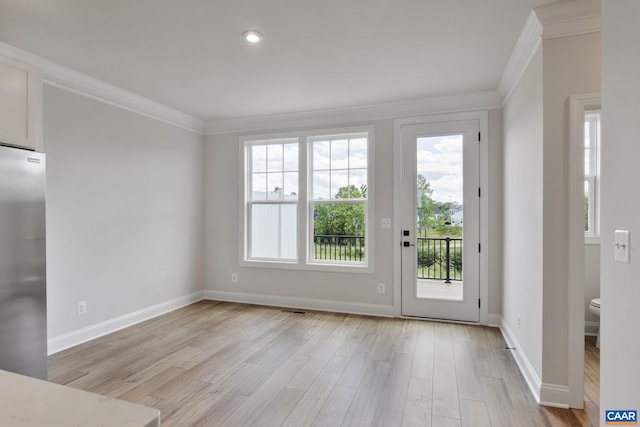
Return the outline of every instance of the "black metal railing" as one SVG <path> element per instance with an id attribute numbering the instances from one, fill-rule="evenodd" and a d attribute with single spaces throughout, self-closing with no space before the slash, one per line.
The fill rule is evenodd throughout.
<path id="1" fill-rule="evenodd" d="M 319 260 L 333 260 L 357 262 L 365 261 L 365 236 L 329 235 L 314 235 L 314 254 L 313 258 Z"/>
<path id="2" fill-rule="evenodd" d="M 462 281 L 462 238 L 437 238 L 422 236 L 418 235 L 416 244 L 417 252 L 417 268 L 418 272 L 417 276 L 419 279 L 444 280 L 446 284 L 452 281 Z"/>

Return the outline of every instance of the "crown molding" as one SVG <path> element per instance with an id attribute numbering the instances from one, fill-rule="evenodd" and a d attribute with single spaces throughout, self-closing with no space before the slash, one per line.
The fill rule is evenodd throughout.
<path id="1" fill-rule="evenodd" d="M 543 26 L 543 31 L 542 35 L 543 39 L 548 39 L 578 35 L 592 33 L 601 31 L 601 7 L 600 0 L 572 0 L 564 2 L 554 3 L 533 9 Z"/>
<path id="2" fill-rule="evenodd" d="M 505 104 L 522 77 L 528 66 L 541 44 L 541 38 L 543 30 L 542 24 L 533 10 L 529 15 L 505 68 L 498 85 L 498 92 L 503 98 Z"/>
<path id="3" fill-rule="evenodd" d="M 199 134 L 203 133 L 204 124 L 202 120 L 115 86 L 65 67 L 55 64 L 51 64 L 44 69 L 44 83 L 100 101 L 159 121 Z"/>
<path id="4" fill-rule="evenodd" d="M 530 13 L 501 78 L 498 87 L 498 92 L 506 103 L 514 89 L 522 77 L 534 55 L 540 47 L 543 40 L 593 33 L 601 31 L 601 15 L 600 0 L 571 0 L 537 7 Z"/>
<path id="5" fill-rule="evenodd" d="M 353 107 L 252 117 L 209 120 L 205 125 L 205 134 L 210 135 L 241 132 L 268 131 L 285 129 L 345 124 L 429 114 L 495 109 L 502 108 L 502 98 L 496 91 L 488 91 L 462 95 L 443 97 L 423 98 L 396 102 Z"/>
<path id="6" fill-rule="evenodd" d="M 0 42 L 0 53 L 31 65 L 36 68 L 42 70 L 44 84 L 56 87 L 99 101 L 116 107 L 196 133 L 202 134 L 204 129 L 204 122 L 197 118 L 121 88 L 55 63 L 46 59 Z"/>

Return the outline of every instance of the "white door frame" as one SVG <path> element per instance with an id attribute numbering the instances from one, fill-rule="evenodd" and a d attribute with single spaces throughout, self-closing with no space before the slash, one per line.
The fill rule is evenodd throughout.
<path id="1" fill-rule="evenodd" d="M 584 287 L 585 275 L 585 236 L 583 223 L 584 195 L 584 119 L 585 111 L 591 107 L 599 107 L 601 103 L 600 93 L 569 96 L 569 153 L 568 160 L 569 164 L 568 191 L 569 195 L 568 222 L 568 317 L 569 346 L 568 351 L 568 370 L 569 407 L 582 409 L 584 397 L 584 361 L 585 309 L 585 291 Z"/>
<path id="2" fill-rule="evenodd" d="M 403 233 L 409 231 L 409 237 L 403 237 L 404 244 L 414 242 L 413 246 L 403 247 L 401 258 L 402 265 L 401 304 L 403 316 L 420 317 L 477 323 L 479 319 L 479 252 L 478 248 L 479 238 L 479 145 L 479 120 L 464 120 L 402 126 L 402 151 L 403 195 L 402 199 Z M 417 206 L 416 201 L 416 181 L 417 173 L 420 168 L 417 159 L 419 141 L 423 138 L 440 138 L 449 136 L 458 136 L 462 138 L 461 151 L 461 180 L 463 197 L 462 204 L 464 208 L 464 222 L 462 238 L 462 256 L 463 262 L 461 300 L 451 300 L 419 296 L 417 291 L 420 281 L 417 277 L 417 253 L 419 245 L 418 230 L 416 223 Z M 431 188 L 436 192 L 437 184 Z"/>
<path id="3" fill-rule="evenodd" d="M 489 141 L 488 110 L 423 116 L 394 119 L 394 173 L 393 212 L 393 266 L 394 317 L 401 317 L 401 261 L 402 199 L 402 127 L 406 125 L 424 124 L 448 121 L 478 120 L 481 134 L 480 151 L 480 186 L 482 190 L 482 196 L 480 202 L 480 242 L 483 249 L 480 254 L 480 268 L 479 285 L 481 302 L 480 313 L 480 324 L 487 325 L 498 325 L 498 319 L 489 315 L 488 308 L 489 303 L 488 282 L 488 202 L 490 191 L 488 184 L 488 149 Z"/>

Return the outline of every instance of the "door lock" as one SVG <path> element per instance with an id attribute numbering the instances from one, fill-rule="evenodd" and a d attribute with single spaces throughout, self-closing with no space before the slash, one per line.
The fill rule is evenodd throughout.
<path id="1" fill-rule="evenodd" d="M 404 242 L 403 243 L 403 247 L 407 247 L 414 246 L 416 245 L 407 241 L 406 241 Z"/>

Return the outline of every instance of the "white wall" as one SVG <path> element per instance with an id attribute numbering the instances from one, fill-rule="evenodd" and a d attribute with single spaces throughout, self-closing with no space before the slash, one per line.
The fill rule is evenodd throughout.
<path id="1" fill-rule="evenodd" d="M 569 335 L 568 300 L 568 241 L 567 234 L 569 217 L 568 212 L 568 151 L 569 143 L 568 96 L 600 92 L 600 32 L 582 35 L 549 39 L 543 41 L 544 156 L 543 227 L 543 369 L 542 382 L 548 384 L 564 386 L 568 384 L 568 365 L 569 361 L 568 344 Z M 581 216 L 574 221 L 584 221 Z"/>
<path id="2" fill-rule="evenodd" d="M 531 364 L 543 386 L 541 400 L 563 405 L 569 395 L 555 392 L 568 387 L 569 352 L 568 221 L 568 140 L 568 96 L 600 92 L 600 36 L 598 32 L 584 35 L 545 39 L 506 104 L 504 110 L 504 198 L 503 315 L 506 325 L 513 333 L 521 346 L 526 360 Z"/>
<path id="3" fill-rule="evenodd" d="M 375 121 L 375 168 L 376 173 L 375 188 L 375 219 L 375 273 L 371 274 L 301 271 L 247 267 L 239 267 L 239 253 L 238 228 L 243 215 L 238 209 L 239 190 L 238 185 L 240 158 L 240 133 L 208 136 L 205 148 L 206 176 L 205 183 L 206 203 L 206 289 L 217 291 L 277 297 L 288 297 L 346 302 L 356 307 L 361 304 L 370 305 L 375 307 L 362 306 L 362 310 L 385 310 L 390 313 L 393 303 L 392 274 L 392 230 L 380 228 L 380 218 L 392 218 L 393 120 Z M 377 283 L 386 283 L 386 294 L 378 294 L 376 289 Z M 231 273 L 238 273 L 238 283 L 231 283 Z"/>
<path id="4" fill-rule="evenodd" d="M 539 378 L 542 374 L 542 256 L 543 248 L 542 233 L 543 113 L 543 75 L 542 52 L 538 50 L 503 109 L 504 179 L 503 276 L 503 297 L 502 312 L 504 321 L 522 347 L 516 350 L 525 355 Z"/>
<path id="5" fill-rule="evenodd" d="M 238 179 L 240 162 L 239 137 L 250 133 L 233 133 L 207 136 L 205 148 L 206 176 L 205 180 L 206 242 L 205 274 L 207 295 L 213 298 L 221 297 L 247 301 L 266 301 L 273 304 L 286 303 L 290 297 L 300 298 L 293 303 L 309 302 L 308 306 L 319 306 L 331 310 L 357 310 L 368 312 L 392 314 L 394 303 L 393 274 L 394 270 L 392 230 L 380 228 L 380 218 L 393 218 L 393 119 L 354 123 L 354 125 L 375 125 L 375 192 L 375 207 L 376 229 L 374 262 L 376 271 L 372 274 L 361 274 L 273 269 L 252 267 L 240 267 L 238 229 L 242 214 L 238 211 L 239 201 Z M 501 314 L 501 273 L 499 256 L 502 243 L 500 236 L 500 214 L 495 211 L 501 209 L 501 144 L 500 137 L 501 115 L 499 111 L 491 111 L 489 117 L 490 138 L 489 143 L 489 182 L 491 186 L 485 194 L 489 199 L 490 234 L 487 238 L 489 313 Z M 386 293 L 381 295 L 376 290 L 377 283 L 386 283 Z M 231 273 L 238 273 L 238 283 L 231 283 Z M 341 122 L 325 128 L 349 126 Z M 256 134 L 273 133 L 277 131 L 252 132 Z M 280 129 L 281 133 L 292 129 Z"/>
<path id="6" fill-rule="evenodd" d="M 638 311 L 638 304 L 640 300 L 640 198 L 638 193 L 640 148 L 638 142 L 638 126 L 640 90 L 640 51 L 637 44 L 640 39 L 640 3 L 634 0 L 602 1 L 602 40 L 603 44 L 602 67 L 603 138 L 602 153 L 601 256 L 601 301 L 601 415 L 605 409 L 640 409 L 640 364 L 637 359 L 640 352 L 640 333 Z M 631 251 L 629 264 L 615 262 L 613 258 L 613 235 L 615 229 L 630 230 Z"/>
<path id="7" fill-rule="evenodd" d="M 203 137 L 66 91 L 46 85 L 44 95 L 44 139 L 47 156 L 47 205 L 48 311 L 49 337 L 55 337 L 202 290 L 203 208 Z M 76 303 L 82 300 L 87 300 L 87 315 L 77 316 Z"/>

